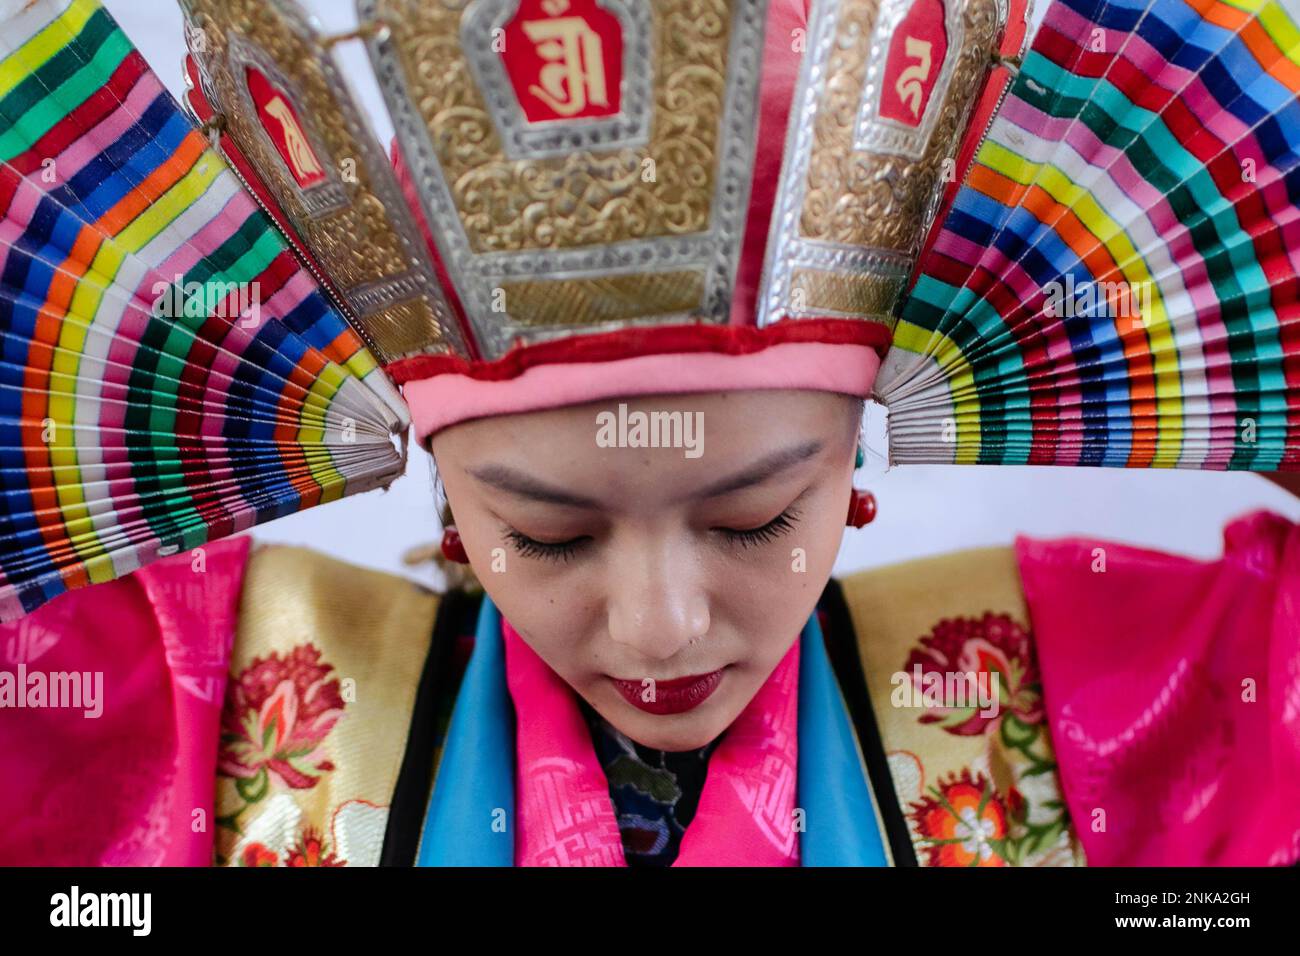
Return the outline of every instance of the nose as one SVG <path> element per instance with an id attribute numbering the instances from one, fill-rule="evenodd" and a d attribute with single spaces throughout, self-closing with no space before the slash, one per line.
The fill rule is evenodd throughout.
<path id="1" fill-rule="evenodd" d="M 611 639 L 635 652 L 639 658 L 649 663 L 670 660 L 695 639 L 707 634 L 710 624 L 709 602 L 702 572 L 689 547 L 661 541 L 649 542 L 643 539 L 637 542 L 624 542 L 607 566 L 608 628 Z"/>

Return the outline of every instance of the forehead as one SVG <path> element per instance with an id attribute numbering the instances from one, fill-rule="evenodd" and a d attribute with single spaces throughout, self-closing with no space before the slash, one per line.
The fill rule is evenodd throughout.
<path id="1" fill-rule="evenodd" d="M 573 450 L 597 446 L 597 436 L 611 425 L 630 429 L 635 424 L 701 429 L 718 454 L 730 449 L 763 449 L 803 435 L 819 436 L 836 434 L 850 424 L 849 417 L 858 401 L 848 396 L 822 392 L 771 389 L 764 390 L 640 396 L 612 399 L 544 411 L 482 418 L 456 425 L 432 437 L 433 450 L 446 449 L 461 453 L 473 447 L 533 449 L 561 445 Z"/>
<path id="2" fill-rule="evenodd" d="M 658 490 L 667 495 L 680 494 L 713 481 L 773 453 L 813 439 L 830 448 L 837 447 L 852 425 L 851 414 L 857 400 L 832 393 L 765 390 L 760 391 L 628 397 L 539 412 L 480 419 L 455 426 L 435 435 L 431 444 L 440 466 L 469 470 L 486 463 L 503 464 L 568 487 L 616 493 L 621 489 Z"/>

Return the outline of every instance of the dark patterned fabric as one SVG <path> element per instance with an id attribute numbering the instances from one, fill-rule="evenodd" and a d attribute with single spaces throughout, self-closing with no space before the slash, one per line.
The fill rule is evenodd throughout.
<path id="1" fill-rule="evenodd" d="M 723 736 L 700 749 L 681 752 L 662 751 L 640 745 L 616 729 L 584 701 L 579 702 L 590 729 L 597 757 L 606 774 L 628 866 L 669 866 L 676 860 L 685 829 L 695 814 L 706 776 L 708 760 Z"/>

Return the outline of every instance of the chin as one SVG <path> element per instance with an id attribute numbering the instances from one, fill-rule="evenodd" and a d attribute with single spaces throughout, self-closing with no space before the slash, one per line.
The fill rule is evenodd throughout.
<path id="1" fill-rule="evenodd" d="M 701 748 L 713 741 L 734 721 L 736 714 L 730 714 L 721 708 L 703 705 L 695 711 L 679 715 L 661 716 L 645 714 L 624 703 L 624 713 L 618 722 L 611 720 L 623 733 L 644 746 L 664 751 L 686 751 Z"/>
<path id="2" fill-rule="evenodd" d="M 703 747 L 716 737 L 718 733 L 712 733 L 707 730 L 695 730 L 688 728 L 680 731 L 664 729 L 649 729 L 643 733 L 641 727 L 625 730 L 628 736 L 644 746 L 659 750 L 674 752 L 689 751 Z M 663 718 L 651 718 L 659 721 Z"/>

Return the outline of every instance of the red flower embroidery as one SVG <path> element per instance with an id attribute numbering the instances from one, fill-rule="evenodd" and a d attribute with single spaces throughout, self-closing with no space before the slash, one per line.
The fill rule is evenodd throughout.
<path id="1" fill-rule="evenodd" d="M 1023 795 L 1014 785 L 1008 788 L 1007 801 L 1007 809 L 1011 820 L 1019 825 L 1027 822 L 1028 812 L 1028 804 Z"/>
<path id="2" fill-rule="evenodd" d="M 977 686 L 997 695 L 996 713 L 990 714 L 968 697 L 964 706 L 953 706 L 961 702 L 945 698 L 942 706 L 927 705 L 927 712 L 919 718 L 922 723 L 942 723 L 945 730 L 957 735 L 976 735 L 989 731 L 1006 712 L 1014 713 L 1023 724 L 1039 724 L 1044 717 L 1038 676 L 1030 634 L 1007 615 L 987 613 L 981 618 L 954 618 L 941 621 L 908 657 L 905 668 L 917 695 L 925 695 L 928 686 L 945 686 L 953 677 L 963 681 L 973 676 Z"/>
<path id="3" fill-rule="evenodd" d="M 315 828 L 307 827 L 295 845 L 287 851 L 286 867 L 342 867 L 346 865 L 344 861 L 338 859 L 332 851 L 328 851 L 323 836 Z"/>
<path id="4" fill-rule="evenodd" d="M 278 857 L 276 853 L 261 843 L 252 843 L 245 847 L 240 857 L 240 865 L 251 867 L 274 867 L 278 865 Z"/>
<path id="5" fill-rule="evenodd" d="M 911 818 L 922 839 L 919 845 L 926 852 L 929 866 L 1008 866 L 1001 849 L 1008 836 L 1008 808 L 993 790 L 992 783 L 981 773 L 972 778 L 969 768 L 964 768 L 959 775 L 951 775 L 918 802 L 912 804 Z"/>
<path id="6" fill-rule="evenodd" d="M 320 661 L 321 650 L 309 644 L 297 646 L 283 658 L 277 653 L 253 661 L 228 687 L 223 713 L 222 745 L 218 763 L 220 773 L 236 778 L 242 797 L 251 804 L 266 794 L 268 773 L 273 774 L 293 789 L 308 789 L 316 785 L 322 773 L 335 769 L 324 753 L 323 741 L 344 712 L 338 677 L 330 677 L 333 667 Z"/>

